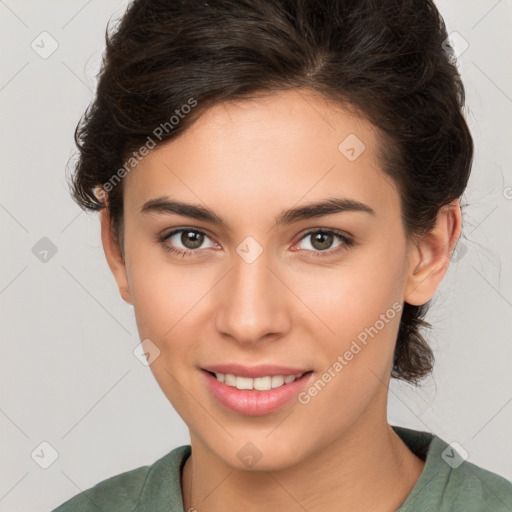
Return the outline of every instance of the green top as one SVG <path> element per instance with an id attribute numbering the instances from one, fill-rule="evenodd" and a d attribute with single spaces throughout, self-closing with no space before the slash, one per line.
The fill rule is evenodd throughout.
<path id="1" fill-rule="evenodd" d="M 396 512 L 512 512 L 512 483 L 500 476 L 466 461 L 452 446 L 433 434 L 400 427 L 392 426 L 395 431 L 414 453 L 426 461 L 423 471 L 408 497 Z M 102 481 L 91 488 L 75 496 L 51 512 L 184 512 L 181 488 L 181 473 L 185 462 L 191 453 L 191 445 L 183 445 L 174 449 L 151 465 L 143 466 L 120 474 Z"/>

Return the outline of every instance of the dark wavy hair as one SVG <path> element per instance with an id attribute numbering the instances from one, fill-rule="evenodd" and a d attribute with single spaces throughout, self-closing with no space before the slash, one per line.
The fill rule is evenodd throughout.
<path id="1" fill-rule="evenodd" d="M 123 184 L 109 188 L 108 195 L 97 195 L 97 189 L 110 181 L 117 170 L 125 166 L 127 159 L 154 137 L 156 127 L 165 126 L 156 142 L 165 143 L 184 131 L 208 108 L 226 100 L 245 99 L 272 92 L 306 87 L 322 94 L 370 121 L 380 134 L 382 169 L 394 180 L 400 193 L 403 226 L 407 237 L 420 237 L 431 230 L 441 207 L 462 196 L 469 178 L 473 156 L 473 141 L 462 111 L 465 101 L 465 92 L 447 37 L 445 23 L 431 0 L 134 0 L 113 30 L 106 29 L 106 48 L 98 78 L 96 96 L 82 117 L 74 134 L 79 153 L 70 184 L 74 200 L 84 209 L 97 210 L 107 207 L 111 217 L 113 234 L 123 252 Z M 434 356 L 420 329 L 432 326 L 424 320 L 430 301 L 420 306 L 404 303 L 395 350 L 392 377 L 416 384 L 432 371 Z M 198 105 L 174 124 L 170 122 L 192 98 Z"/>

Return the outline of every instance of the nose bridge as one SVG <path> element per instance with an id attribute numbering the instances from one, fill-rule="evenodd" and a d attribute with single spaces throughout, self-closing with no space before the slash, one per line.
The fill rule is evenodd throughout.
<path id="1" fill-rule="evenodd" d="M 220 291 L 223 296 L 219 301 L 216 313 L 216 326 L 219 332 L 230 335 L 238 341 L 246 344 L 256 342 L 266 335 L 282 333 L 289 326 L 286 313 L 286 307 L 287 303 L 282 284 L 268 267 L 272 266 L 269 255 L 255 240 L 249 237 L 237 247 L 232 269 L 224 281 L 224 285 Z"/>

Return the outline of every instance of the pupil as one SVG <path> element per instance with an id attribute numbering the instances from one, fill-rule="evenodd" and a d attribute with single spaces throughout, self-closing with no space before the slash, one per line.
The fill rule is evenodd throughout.
<path id="1" fill-rule="evenodd" d="M 188 232 L 184 232 L 182 236 L 182 243 L 187 247 L 192 249 L 195 248 L 200 247 L 202 242 L 202 233 L 192 232 L 194 231 L 190 231 Z"/>
<path id="2" fill-rule="evenodd" d="M 315 243 L 319 242 L 319 246 L 314 246 L 318 249 L 319 249 L 323 250 L 329 248 L 332 242 L 332 234 L 321 233 L 317 233 L 315 237 L 314 236 L 314 241 Z M 324 239 L 323 244 L 322 242 L 322 238 Z"/>

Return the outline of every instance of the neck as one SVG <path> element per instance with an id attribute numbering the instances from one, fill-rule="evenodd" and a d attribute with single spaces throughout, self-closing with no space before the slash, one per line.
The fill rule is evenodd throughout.
<path id="1" fill-rule="evenodd" d="M 242 510 L 249 512 L 266 510 L 295 511 L 301 508 L 313 512 L 332 510 L 358 512 L 362 511 L 387 512 L 395 511 L 407 497 L 423 470 L 424 461 L 415 456 L 388 424 L 384 414 L 379 421 L 367 421 L 363 414 L 346 432 L 295 465 L 276 471 L 257 471 L 243 470 L 227 465 L 213 453 L 197 438 L 191 436 L 192 452 L 184 467 L 182 481 L 183 500 L 186 511 L 195 509 L 204 512 L 219 512 L 223 510 Z"/>

